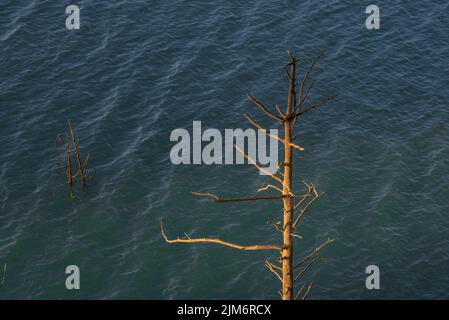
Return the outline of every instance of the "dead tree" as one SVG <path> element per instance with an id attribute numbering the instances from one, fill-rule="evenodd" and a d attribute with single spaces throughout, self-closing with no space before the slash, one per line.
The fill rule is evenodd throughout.
<path id="1" fill-rule="evenodd" d="M 272 189 L 277 191 L 278 196 L 262 196 L 239 198 L 223 199 L 214 194 L 194 192 L 195 195 L 211 197 L 214 203 L 223 203 L 247 201 L 276 200 L 281 200 L 283 204 L 283 214 L 282 221 L 268 221 L 278 232 L 282 233 L 282 245 L 240 245 L 213 238 L 184 238 L 168 239 L 161 220 L 161 232 L 164 239 L 167 243 L 215 243 L 241 250 L 271 250 L 279 252 L 280 256 L 276 263 L 266 261 L 265 265 L 276 277 L 281 282 L 282 288 L 280 292 L 282 300 L 304 299 L 308 296 L 314 283 L 304 284 L 294 294 L 294 283 L 300 281 L 305 272 L 309 270 L 314 263 L 322 258 L 317 254 L 327 245 L 334 241 L 329 239 L 314 249 L 297 264 L 293 265 L 293 258 L 294 238 L 301 238 L 296 232 L 298 226 L 308 210 L 322 195 L 312 183 L 305 183 L 307 190 L 305 194 L 299 195 L 294 192 L 292 179 L 293 163 L 293 150 L 304 151 L 303 147 L 294 142 L 294 130 L 297 120 L 306 114 L 333 100 L 337 96 L 330 96 L 311 104 L 307 103 L 312 88 L 315 80 L 310 80 L 311 73 L 323 52 L 312 62 L 299 82 L 299 88 L 297 88 L 296 77 L 299 60 L 289 52 L 290 62 L 283 67 L 289 81 L 287 104 L 283 111 L 277 104 L 275 108 L 277 113 L 271 111 L 252 95 L 248 93 L 248 98 L 266 115 L 283 126 L 283 136 L 278 136 L 269 132 L 245 112 L 244 117 L 257 128 L 263 130 L 270 137 L 278 140 L 283 147 L 284 153 L 283 162 L 274 174 L 266 172 L 273 180 L 275 184 L 268 184 L 261 187 L 258 192 Z M 259 164 L 237 147 L 235 148 L 251 163 L 260 170 L 264 170 Z"/>
<path id="2" fill-rule="evenodd" d="M 65 170 L 66 179 L 69 186 L 72 187 L 75 178 L 79 177 L 84 187 L 89 174 L 87 166 L 90 159 L 90 155 L 88 153 L 83 163 L 79 148 L 79 141 L 75 134 L 71 124 L 70 120 L 68 120 L 68 133 L 66 133 L 66 140 L 67 141 L 63 142 L 59 135 L 56 139 L 57 145 L 65 145 L 65 161 L 60 160 L 61 165 Z M 73 174 L 72 161 L 72 149 L 75 153 L 75 158 L 78 169 L 75 174 Z"/>

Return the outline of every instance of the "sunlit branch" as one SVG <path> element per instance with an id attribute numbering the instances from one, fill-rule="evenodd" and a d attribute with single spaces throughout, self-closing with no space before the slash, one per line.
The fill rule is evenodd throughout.
<path id="1" fill-rule="evenodd" d="M 162 219 L 161 221 L 161 233 L 164 239 L 168 243 L 214 243 L 219 244 L 230 247 L 240 250 L 248 251 L 261 250 L 275 250 L 280 251 L 283 249 L 279 246 L 271 245 L 258 245 L 244 246 L 224 241 L 219 239 L 209 238 L 196 238 L 182 239 L 178 238 L 172 240 L 168 239 L 164 231 L 163 226 Z"/>
<path id="2" fill-rule="evenodd" d="M 309 185 L 306 182 L 305 184 L 307 185 L 308 189 L 308 193 L 304 195 L 302 199 L 294 206 L 294 211 L 295 211 L 299 208 L 306 202 L 308 198 L 312 196 L 312 193 L 316 192 L 313 184 Z"/>
<path id="3" fill-rule="evenodd" d="M 210 193 L 192 192 L 192 194 L 200 196 L 207 196 L 213 198 L 212 202 L 215 203 L 237 202 L 253 201 L 266 200 L 276 200 L 283 199 L 287 195 L 269 196 L 248 197 L 232 198 L 220 198 L 216 195 Z"/>
<path id="4" fill-rule="evenodd" d="M 280 221 L 276 222 L 272 221 L 267 221 L 267 224 L 273 225 L 274 228 L 278 231 L 282 233 L 284 231 L 279 227 L 281 224 L 281 222 Z"/>
<path id="5" fill-rule="evenodd" d="M 278 112 L 283 119 L 285 116 L 285 115 L 280 109 L 278 105 L 275 105 L 275 107 Z"/>
<path id="6" fill-rule="evenodd" d="M 274 265 L 268 261 L 265 261 L 265 265 L 272 273 L 276 275 L 276 276 L 282 284 L 283 281 L 281 276 L 275 269 L 282 271 L 282 269 Z"/>
<path id="7" fill-rule="evenodd" d="M 245 112 L 244 116 L 247 120 L 257 128 L 264 131 L 266 135 L 275 139 L 276 139 L 282 143 L 287 146 L 290 146 L 301 151 L 305 150 L 304 149 L 304 148 L 294 143 L 290 142 L 288 142 L 277 135 L 273 134 L 267 130 L 259 124 L 247 114 Z"/>
<path id="8" fill-rule="evenodd" d="M 315 257 L 312 261 L 307 264 L 306 267 L 301 270 L 295 278 L 294 281 L 296 281 L 311 268 L 311 266 L 318 260 L 323 258 L 321 257 Z"/>
<path id="9" fill-rule="evenodd" d="M 304 258 L 303 259 L 303 260 L 294 266 L 294 269 L 301 266 L 302 265 L 311 258 L 313 257 L 320 251 L 329 244 L 335 241 L 334 239 L 329 239 L 317 247 Z"/>
<path id="10" fill-rule="evenodd" d="M 317 201 L 324 193 L 320 193 L 322 194 L 316 194 L 314 198 L 310 201 L 309 202 L 301 211 L 292 226 L 293 230 L 294 229 L 302 219 L 304 215 L 313 203 Z"/>
<path id="11" fill-rule="evenodd" d="M 262 167 L 253 159 L 248 155 L 244 153 L 244 151 L 240 149 L 237 145 L 234 145 L 235 148 L 250 162 L 258 169 L 263 172 L 267 175 L 271 176 L 274 179 L 282 184 L 283 180 L 279 177 L 274 174 L 270 173 L 269 171 Z"/>
<path id="12" fill-rule="evenodd" d="M 269 189 L 270 188 L 274 189 L 278 191 L 282 194 L 283 194 L 283 190 L 273 185 L 269 184 L 265 185 L 258 189 L 257 192 L 265 191 Z"/>
<path id="13" fill-rule="evenodd" d="M 254 102 L 256 106 L 266 114 L 274 119 L 275 119 L 280 122 L 283 122 L 284 120 L 284 119 L 279 117 L 273 113 L 271 112 L 256 99 L 255 97 L 248 93 L 247 97 L 248 96 L 250 100 Z"/>
<path id="14" fill-rule="evenodd" d="M 306 292 L 302 298 L 302 300 L 305 300 L 308 296 L 310 292 L 313 287 L 313 283 L 312 281 L 308 287 Z"/>
<path id="15" fill-rule="evenodd" d="M 323 54 L 324 53 L 324 49 L 323 51 L 322 49 L 320 53 L 311 64 L 308 69 L 308 70 L 302 80 L 302 85 L 304 85 L 307 81 L 308 78 L 316 64 Z"/>
<path id="16" fill-rule="evenodd" d="M 337 96 L 333 95 L 335 96 L 329 96 L 312 105 L 307 107 L 304 111 L 297 113 L 294 117 L 296 118 L 317 108 L 318 108 L 323 105 L 332 100 L 336 99 Z"/>
<path id="17" fill-rule="evenodd" d="M 190 192 L 194 195 L 203 196 L 208 196 L 214 198 L 214 200 L 220 200 L 220 199 L 217 195 L 210 193 L 194 192 Z"/>
<path id="18" fill-rule="evenodd" d="M 301 290 L 298 290 L 297 294 L 295 295 L 295 299 L 296 301 L 304 289 L 305 288 L 305 284 L 303 284 L 300 289 Z"/>
<path id="19" fill-rule="evenodd" d="M 307 98 L 315 82 L 315 80 L 312 80 L 311 84 L 310 85 L 306 91 L 303 97 L 299 100 L 298 101 L 298 111 Z"/>

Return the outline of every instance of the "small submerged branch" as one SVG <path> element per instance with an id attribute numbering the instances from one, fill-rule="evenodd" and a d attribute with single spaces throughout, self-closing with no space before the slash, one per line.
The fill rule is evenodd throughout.
<path id="1" fill-rule="evenodd" d="M 68 131 L 66 134 L 66 140 L 64 143 L 58 134 L 55 141 L 56 147 L 59 144 L 64 146 L 65 161 L 61 161 L 61 159 L 58 155 L 59 160 L 63 165 L 65 172 L 66 179 L 69 186 L 72 187 L 76 178 L 79 177 L 83 185 L 85 186 L 90 171 L 87 167 L 91 158 L 89 152 L 83 162 L 82 159 L 79 146 L 79 142 L 75 134 L 70 120 L 68 120 Z M 78 167 L 74 173 L 74 169 L 72 166 L 72 157 L 73 153 L 72 150 L 74 150 L 74 155 L 77 167 Z"/>

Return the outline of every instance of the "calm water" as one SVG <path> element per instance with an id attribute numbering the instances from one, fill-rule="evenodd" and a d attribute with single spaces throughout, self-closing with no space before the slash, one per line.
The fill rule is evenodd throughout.
<path id="1" fill-rule="evenodd" d="M 298 125 L 299 143 L 307 149 L 295 162 L 295 186 L 302 187 L 302 180 L 312 181 L 327 195 L 310 211 L 299 231 L 304 239 L 296 243 L 297 258 L 330 236 L 337 241 L 325 251 L 327 258 L 308 275 L 317 284 L 310 298 L 449 298 L 449 189 L 448 64 L 449 34 L 448 2 L 377 1 L 381 14 L 381 30 L 365 30 L 365 9 L 372 1 L 299 1 L 291 2 L 247 1 L 210 2 L 206 1 L 76 1 L 81 9 L 81 30 L 70 31 L 65 28 L 65 8 L 70 2 L 2 0 L 0 6 L 0 263 L 8 265 L 6 284 L 0 291 L 0 298 L 94 298 L 107 299 L 246 298 L 277 299 L 278 281 L 265 269 L 263 261 L 274 256 L 267 252 L 244 252 L 212 245 L 166 245 L 160 237 L 159 220 L 163 216 L 168 234 L 173 237 L 187 233 L 197 236 L 215 236 L 241 244 L 275 243 L 281 239 L 266 222 L 280 215 L 278 202 L 215 205 L 190 195 L 193 190 L 213 191 L 228 197 L 253 194 L 264 180 L 250 165 L 228 166 L 173 166 L 169 158 L 171 130 L 182 127 L 191 130 L 193 120 L 202 120 L 204 128 L 247 128 L 241 114 L 246 111 L 271 128 L 274 124 L 260 115 L 244 96 L 249 90 L 268 103 L 286 103 L 287 82 L 281 68 L 288 59 L 288 48 L 303 60 L 302 69 L 324 47 L 327 51 L 313 75 L 317 80 L 312 99 L 336 93 L 338 100 L 304 118 Z M 76 199 L 71 199 L 55 154 L 54 136 L 65 131 L 67 118 L 73 121 L 84 153 L 90 151 L 97 173 L 86 190 L 76 189 Z M 381 290 L 375 292 L 365 289 L 365 266 L 376 263 L 381 269 Z M 74 263 L 81 269 L 81 291 L 65 290 L 65 268 Z"/>

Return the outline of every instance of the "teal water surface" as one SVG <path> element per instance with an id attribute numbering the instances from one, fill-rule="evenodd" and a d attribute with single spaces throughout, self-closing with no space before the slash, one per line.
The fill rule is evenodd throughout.
<path id="1" fill-rule="evenodd" d="M 307 276 L 317 284 L 310 297 L 314 299 L 348 299 L 449 298 L 449 190 L 448 63 L 449 37 L 448 1 L 377 1 L 381 15 L 380 30 L 365 29 L 366 8 L 372 1 L 175 1 L 77 1 L 81 14 L 81 30 L 67 30 L 65 8 L 71 1 L 33 1 L 5 0 L 0 2 L 0 265 L 7 263 L 6 283 L 0 290 L 0 299 L 195 299 L 278 299 L 279 282 L 264 266 L 264 259 L 275 258 L 271 252 L 242 252 L 214 245 L 168 245 L 161 239 L 159 221 L 162 216 L 169 236 L 213 236 L 241 244 L 278 243 L 282 238 L 265 222 L 281 216 L 279 202 L 212 205 L 209 200 L 193 197 L 190 191 L 211 191 L 227 197 L 253 194 L 266 179 L 250 165 L 173 165 L 169 159 L 171 131 L 179 127 L 191 130 L 192 120 L 201 120 L 204 128 L 248 128 L 241 115 L 247 111 L 268 128 L 275 123 L 261 116 L 245 97 L 249 91 L 268 104 L 285 104 L 288 83 L 280 67 L 288 61 L 287 49 L 301 58 L 301 72 L 322 48 L 327 50 L 312 76 L 316 79 L 312 100 L 335 93 L 339 99 L 301 119 L 297 127 L 298 141 L 306 150 L 295 159 L 295 186 L 303 189 L 302 180 L 313 181 L 325 195 L 305 218 L 299 232 L 303 238 L 295 243 L 297 259 L 329 237 L 337 240 L 325 250 L 326 260 L 319 263 Z M 76 199 L 71 199 L 55 153 L 54 138 L 65 131 L 67 118 L 74 123 L 83 153 L 90 152 L 96 173 L 86 189 L 76 188 Z M 81 271 L 81 290 L 71 291 L 65 289 L 65 266 L 75 264 Z M 381 290 L 365 289 L 365 266 L 376 264 L 381 270 Z"/>

